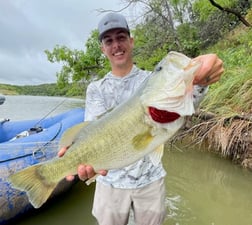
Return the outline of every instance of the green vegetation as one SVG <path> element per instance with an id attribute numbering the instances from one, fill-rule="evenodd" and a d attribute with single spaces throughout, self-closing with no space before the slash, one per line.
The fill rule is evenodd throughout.
<path id="1" fill-rule="evenodd" d="M 154 66 L 171 50 L 183 52 L 191 57 L 210 52 L 216 53 L 223 59 L 225 67 L 225 73 L 221 81 L 216 84 L 211 86 L 208 96 L 202 104 L 205 110 L 213 112 L 220 115 L 250 112 L 252 103 L 251 96 L 251 91 L 252 43 L 251 39 L 252 35 L 251 27 L 247 27 L 233 14 L 224 12 L 213 6 L 209 0 L 146 0 L 142 1 L 134 0 L 123 1 L 130 5 L 142 7 L 141 16 L 141 23 L 138 23 L 132 30 L 132 34 L 135 39 L 134 58 L 137 65 L 141 68 L 148 70 L 153 70 Z M 93 80 L 102 77 L 110 68 L 108 62 L 100 50 L 100 44 L 98 40 L 98 32 L 95 28 L 85 44 L 85 51 L 81 50 L 71 49 L 65 46 L 56 46 L 52 51 L 46 50 L 45 52 L 50 62 L 63 64 L 62 69 L 56 74 L 57 78 L 57 84 L 44 84 L 36 86 L 22 86 L 0 85 L 0 92 L 6 94 L 11 94 L 61 96 L 79 96 L 84 97 L 85 90 L 88 83 Z M 250 9 L 252 0 L 219 0 L 215 2 L 227 9 L 238 12 L 238 14 L 252 24 L 252 10 Z"/>
<path id="2" fill-rule="evenodd" d="M 247 29 L 238 27 L 222 40 L 208 50 L 208 52 L 214 52 L 218 54 L 223 60 L 225 68 L 225 73 L 222 78 L 221 81 L 211 86 L 209 93 L 205 99 L 202 105 L 206 111 L 210 111 L 216 113 L 221 116 L 236 114 L 252 113 L 252 72 L 252 29 Z"/>
<path id="3" fill-rule="evenodd" d="M 19 94 L 19 87 L 17 86 L 5 84 L 0 84 L 0 93 L 7 95 L 15 95 Z"/>
<path id="4" fill-rule="evenodd" d="M 134 58 L 137 65 L 141 68 L 148 70 L 153 70 L 154 66 L 171 50 L 179 51 L 193 57 L 203 53 L 212 52 L 216 53 L 224 60 L 226 71 L 221 82 L 211 87 L 209 98 L 206 99 L 203 106 L 212 111 L 223 113 L 222 111 L 231 112 L 223 108 L 223 99 L 230 109 L 243 110 L 238 106 L 249 108 L 249 102 L 244 103 L 248 97 L 244 97 L 244 102 L 239 101 L 239 97 L 230 97 L 234 91 L 237 95 L 243 81 L 249 79 L 249 63 L 251 60 L 251 28 L 247 28 L 240 22 L 240 18 L 232 14 L 224 12 L 213 6 L 209 0 L 198 1 L 184 0 L 155 0 L 135 1 L 127 0 L 130 5 L 142 7 L 141 23 L 138 23 L 132 30 L 132 34 L 135 39 Z M 75 87 L 81 82 L 85 85 L 94 79 L 102 77 L 109 69 L 108 62 L 101 52 L 98 40 L 98 33 L 95 29 L 86 43 L 86 51 L 72 50 L 64 46 L 56 46 L 53 51 L 46 51 L 49 61 L 63 63 L 62 70 L 57 73 L 58 82 L 57 83 L 60 88 L 67 88 L 69 93 L 78 93 L 72 89 L 82 90 Z M 240 17 L 244 17 L 248 13 L 247 19 L 252 16 L 248 11 L 251 4 L 251 0 L 234 0 L 230 1 L 224 0 L 219 0 L 214 1 L 226 8 L 230 9 L 239 13 Z M 243 86 L 239 92 L 247 92 L 248 82 L 247 86 Z M 236 73 L 243 74 L 237 78 Z M 235 99 L 240 103 L 236 104 Z"/>
<path id="5" fill-rule="evenodd" d="M 23 95 L 44 96 L 59 96 L 74 97 L 78 97 L 83 98 L 84 92 L 83 90 L 85 89 L 86 85 L 81 83 L 82 82 L 78 82 L 76 85 L 70 84 L 66 87 L 64 87 L 60 88 L 58 84 L 51 84 L 31 85 L 27 85 L 21 86 L 4 84 L 0 84 L 0 93 L 4 94 L 5 95 Z"/>

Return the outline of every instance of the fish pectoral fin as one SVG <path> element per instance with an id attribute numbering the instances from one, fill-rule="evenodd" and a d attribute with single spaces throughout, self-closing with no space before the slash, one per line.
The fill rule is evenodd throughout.
<path id="1" fill-rule="evenodd" d="M 76 137 L 82 128 L 86 126 L 86 125 L 90 123 L 88 122 L 84 122 L 80 123 L 66 130 L 63 134 L 60 140 L 59 145 L 59 149 L 61 149 L 63 147 L 68 147 L 72 145 L 73 144 Z"/>
<path id="2" fill-rule="evenodd" d="M 95 175 L 87 180 L 87 181 L 84 182 L 88 185 L 89 185 L 97 180 L 95 179 L 101 174 L 97 174 Z"/>
<path id="3" fill-rule="evenodd" d="M 148 131 L 145 132 L 137 135 L 133 138 L 132 143 L 134 147 L 136 150 L 140 150 L 146 148 L 153 139 L 154 138 L 151 133 L 149 129 Z"/>
<path id="4" fill-rule="evenodd" d="M 160 146 L 155 150 L 155 151 L 149 154 L 150 159 L 153 164 L 153 165 L 157 166 L 161 161 L 163 155 L 164 149 L 164 144 Z"/>

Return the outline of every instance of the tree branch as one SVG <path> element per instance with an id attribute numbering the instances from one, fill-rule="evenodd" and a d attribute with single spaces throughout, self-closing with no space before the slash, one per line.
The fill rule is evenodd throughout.
<path id="1" fill-rule="evenodd" d="M 245 26 L 250 27 L 251 27 L 251 24 L 238 12 L 232 9 L 228 9 L 230 8 L 223 7 L 217 3 L 213 0 L 209 0 L 211 4 L 220 10 L 225 12 L 230 13 L 236 16 Z"/>

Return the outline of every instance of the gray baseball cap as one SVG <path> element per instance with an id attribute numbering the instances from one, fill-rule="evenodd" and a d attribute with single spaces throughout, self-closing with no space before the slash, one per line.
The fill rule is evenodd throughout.
<path id="1" fill-rule="evenodd" d="M 101 41 L 105 33 L 110 30 L 117 28 L 121 28 L 125 30 L 130 34 L 130 30 L 128 26 L 127 22 L 124 16 L 120 14 L 116 13 L 108 13 L 102 18 L 98 24 L 99 38 L 100 42 Z"/>

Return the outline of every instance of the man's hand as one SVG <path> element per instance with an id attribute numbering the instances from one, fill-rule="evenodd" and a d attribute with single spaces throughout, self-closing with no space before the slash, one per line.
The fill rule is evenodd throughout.
<path id="1" fill-rule="evenodd" d="M 220 79 L 221 75 L 224 71 L 223 64 L 222 60 L 215 54 L 205 54 L 207 55 L 202 55 L 197 57 L 192 60 L 196 60 L 199 61 L 202 63 L 201 67 L 197 70 L 193 83 L 195 85 L 197 85 L 206 86 L 216 82 Z"/>
<path id="2" fill-rule="evenodd" d="M 79 178 L 84 181 L 93 177 L 97 174 L 94 170 L 92 166 L 90 165 L 82 165 L 82 164 L 78 166 L 77 171 Z M 68 148 L 69 147 L 64 147 L 60 149 L 58 153 L 58 156 L 61 157 L 64 155 Z M 74 180 L 74 175 L 68 175 L 67 177 L 66 175 L 66 180 L 70 181 Z M 98 174 L 105 176 L 107 173 L 107 171 L 105 170 L 100 170 L 99 172 L 98 170 Z"/>

